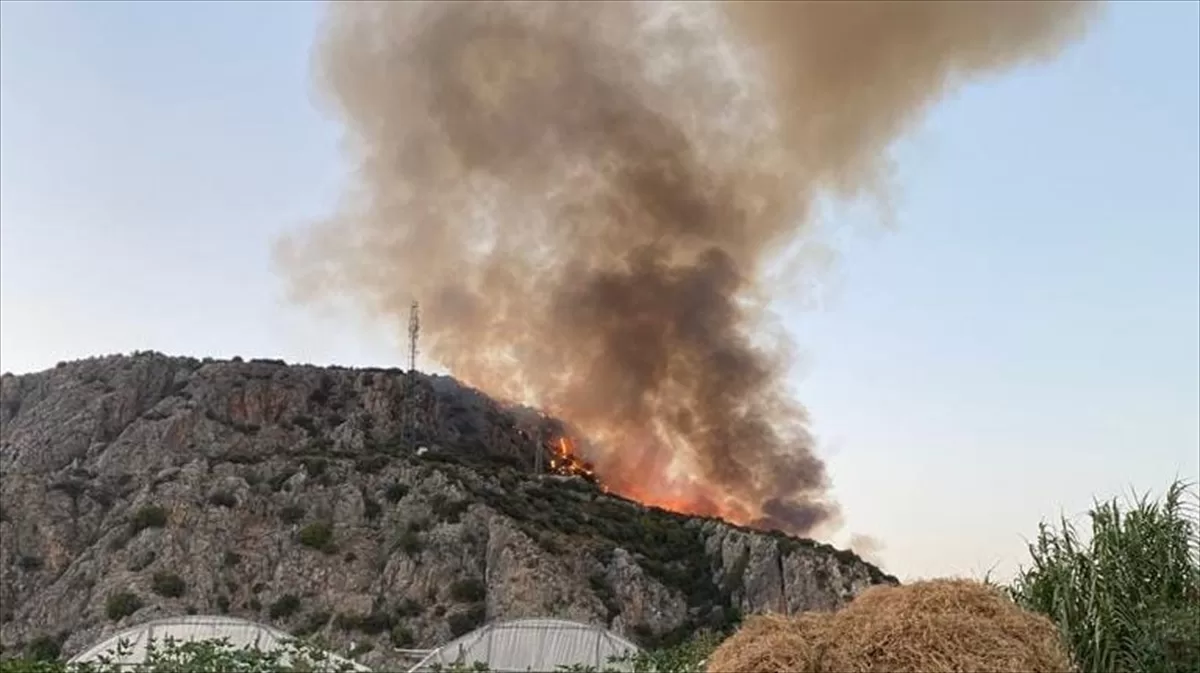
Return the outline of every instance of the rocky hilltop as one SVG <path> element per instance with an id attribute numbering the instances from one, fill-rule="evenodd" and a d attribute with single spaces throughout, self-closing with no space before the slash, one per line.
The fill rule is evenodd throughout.
<path id="1" fill-rule="evenodd" d="M 66 656 L 121 628 L 149 619 L 188 613 L 224 613 L 268 623 L 295 634 L 314 634 L 372 667 L 397 663 L 397 648 L 432 647 L 489 620 L 545 615 L 605 625 L 647 645 L 665 644 L 702 628 L 725 628 L 744 613 L 836 608 L 873 583 L 896 581 L 854 555 L 818 543 L 649 508 L 610 494 L 588 479 L 546 474 L 555 463 L 554 443 L 563 426 L 528 410 L 508 408 L 448 378 L 393 370 L 298 366 L 276 361 L 216 361 L 144 353 L 59 364 L 54 370 L 0 379 L 0 644 L 11 654 L 33 642 L 58 644 Z"/>

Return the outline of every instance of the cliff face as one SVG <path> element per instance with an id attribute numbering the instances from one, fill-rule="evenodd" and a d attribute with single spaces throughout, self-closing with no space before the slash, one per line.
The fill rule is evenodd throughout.
<path id="1" fill-rule="evenodd" d="M 741 613 L 835 608 L 872 583 L 896 581 L 850 553 L 806 541 L 641 507 L 579 478 L 534 474 L 554 422 L 504 407 L 448 378 L 390 371 L 292 366 L 270 361 L 232 362 L 138 354 L 91 359 L 0 381 L 0 643 L 10 652 L 39 637 L 58 638 L 69 655 L 107 634 L 143 620 L 186 613 L 225 613 L 268 623 L 290 632 L 317 635 L 372 666 L 396 662 L 395 647 L 431 647 L 486 621 L 529 616 L 552 616 L 606 625 L 650 645 L 702 628 L 726 626 Z"/>

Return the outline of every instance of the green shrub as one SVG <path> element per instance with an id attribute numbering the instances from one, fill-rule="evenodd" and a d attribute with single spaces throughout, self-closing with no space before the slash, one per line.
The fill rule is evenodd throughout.
<path id="1" fill-rule="evenodd" d="M 35 571 L 41 569 L 43 565 L 43 561 L 40 557 L 29 555 L 21 555 L 17 561 L 17 565 L 21 570 L 28 571 Z"/>
<path id="2" fill-rule="evenodd" d="M 415 639 L 414 635 L 410 629 L 402 625 L 398 625 L 393 628 L 390 634 L 390 640 L 394 647 L 399 648 L 411 648 L 415 643 Z"/>
<path id="3" fill-rule="evenodd" d="M 465 634 L 480 626 L 483 622 L 486 616 L 486 607 L 480 603 L 472 606 L 465 611 L 452 613 L 447 620 L 452 637 L 457 637 Z"/>
<path id="4" fill-rule="evenodd" d="M 630 654 L 610 658 L 610 664 L 625 664 L 625 668 L 630 668 L 635 671 L 652 671 L 656 673 L 692 673 L 704 670 L 704 663 L 723 639 L 722 633 L 703 632 L 672 647 L 640 651 L 635 654 Z M 616 670 L 615 667 L 609 666 L 605 670 Z"/>
<path id="5" fill-rule="evenodd" d="M 379 503 L 369 497 L 364 497 L 364 515 L 367 520 L 371 521 L 376 519 L 382 514 L 382 509 Z"/>
<path id="6" fill-rule="evenodd" d="M 133 668 L 109 660 L 83 665 L 75 665 L 52 661 L 0 660 L 0 673 L 131 673 L 180 673 L 186 671 L 243 671 L 249 673 L 290 673 L 296 671 L 326 670 L 332 673 L 348 673 L 354 669 L 348 662 L 340 662 L 331 666 L 324 652 L 313 645 L 299 641 L 286 643 L 276 648 L 268 650 L 235 647 L 223 638 L 194 641 L 159 641 L 152 638 L 146 643 L 145 660 Z M 117 662 L 133 654 L 133 645 L 127 641 L 122 641 L 111 654 Z"/>
<path id="7" fill-rule="evenodd" d="M 155 505 L 148 505 L 142 507 L 135 512 L 129 522 L 129 528 L 130 534 L 134 535 L 148 528 L 161 528 L 166 526 L 168 517 L 166 511 L 163 507 Z"/>
<path id="8" fill-rule="evenodd" d="M 222 565 L 227 568 L 231 568 L 237 565 L 241 562 L 241 557 L 238 553 L 228 550 L 223 553 L 222 561 Z"/>
<path id="9" fill-rule="evenodd" d="M 418 554 L 423 548 L 423 543 L 419 534 L 415 531 L 411 529 L 407 529 L 400 534 L 397 544 L 398 548 L 410 556 Z"/>
<path id="10" fill-rule="evenodd" d="M 208 502 L 213 505 L 232 509 L 237 506 L 238 502 L 236 496 L 226 491 L 219 491 L 214 493 L 208 498 Z"/>
<path id="11" fill-rule="evenodd" d="M 35 638 L 29 642 L 25 649 L 26 655 L 34 661 L 47 662 L 59 659 L 61 652 L 61 645 L 58 639 L 47 635 L 43 635 Z"/>
<path id="12" fill-rule="evenodd" d="M 409 488 L 403 484 L 398 482 L 390 483 L 385 490 L 385 497 L 390 503 L 395 504 L 405 496 L 409 492 Z"/>
<path id="13" fill-rule="evenodd" d="M 296 636 L 301 637 L 307 636 L 320 630 L 330 621 L 331 616 L 329 612 L 325 611 L 317 611 L 308 614 L 298 628 L 294 632 Z"/>
<path id="14" fill-rule="evenodd" d="M 179 575 L 168 572 L 158 572 L 153 575 L 152 580 L 152 590 L 158 595 L 171 598 L 176 598 L 181 596 L 185 593 L 186 585 L 184 581 Z"/>
<path id="15" fill-rule="evenodd" d="M 310 524 L 299 531 L 298 540 L 302 545 L 331 554 L 335 549 L 333 542 L 333 530 L 330 523 L 323 521 L 319 521 Z"/>
<path id="16" fill-rule="evenodd" d="M 432 499 L 431 504 L 431 509 L 433 513 L 439 520 L 451 523 L 457 523 L 461 520 L 461 516 L 469 507 L 469 502 L 462 500 L 452 500 L 445 496 L 440 494 Z"/>
<path id="17" fill-rule="evenodd" d="M 301 606 L 299 598 L 292 594 L 285 594 L 275 601 L 269 608 L 269 614 L 272 620 L 277 620 L 286 619 L 296 613 Z"/>
<path id="18" fill-rule="evenodd" d="M 106 615 L 112 621 L 117 621 L 125 617 L 133 614 L 143 607 L 143 602 L 137 595 L 127 591 L 123 591 L 109 595 L 106 601 Z"/>
<path id="19" fill-rule="evenodd" d="M 450 594 L 453 599 L 459 602 L 474 603 L 485 600 L 486 594 L 486 585 L 482 580 L 475 578 L 468 578 L 453 582 L 450 587 Z"/>
<path id="20" fill-rule="evenodd" d="M 309 477 L 316 478 L 322 476 L 325 472 L 328 466 L 328 462 L 322 458 L 310 458 L 303 461 L 303 466 Z"/>
<path id="21" fill-rule="evenodd" d="M 1021 606 L 1045 614 L 1058 624 L 1081 671 L 1137 671 L 1149 673 L 1178 673 L 1200 671 L 1200 553 L 1200 532 L 1197 525 L 1195 495 L 1188 484 L 1177 482 L 1170 487 L 1161 501 L 1152 502 L 1144 495 L 1123 507 L 1117 500 L 1096 504 L 1089 512 L 1092 536 L 1085 542 L 1065 517 L 1057 530 L 1041 523 L 1036 542 L 1029 546 L 1033 565 L 1022 569 L 1009 592 Z"/>
<path id="22" fill-rule="evenodd" d="M 369 635 L 375 635 L 390 630 L 393 624 L 392 616 L 384 612 L 377 610 L 365 615 L 339 614 L 334 621 L 336 627 L 344 631 L 357 630 Z"/>
<path id="23" fill-rule="evenodd" d="M 228 596 L 222 594 L 217 596 L 216 601 L 216 606 L 220 614 L 228 614 L 230 607 L 230 600 Z"/>

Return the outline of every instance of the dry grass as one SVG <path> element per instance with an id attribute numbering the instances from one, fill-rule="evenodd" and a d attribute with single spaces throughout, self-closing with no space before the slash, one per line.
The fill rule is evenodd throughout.
<path id="1" fill-rule="evenodd" d="M 900 587 L 877 586 L 866 591 L 842 611 L 834 613 L 807 613 L 794 618 L 767 616 L 751 618 L 741 630 L 718 647 L 708 661 L 708 672 L 784 671 L 814 673 L 1067 673 L 1073 670 L 1057 629 L 1049 619 L 1020 609 L 997 589 L 969 580 L 933 580 Z"/>

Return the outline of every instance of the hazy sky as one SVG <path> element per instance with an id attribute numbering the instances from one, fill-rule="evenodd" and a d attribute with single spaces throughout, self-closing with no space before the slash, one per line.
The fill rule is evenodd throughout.
<path id="1" fill-rule="evenodd" d="M 897 146 L 896 228 L 874 234 L 869 212 L 832 207 L 831 220 L 862 220 L 857 234 L 844 241 L 821 308 L 779 302 L 804 355 L 794 385 L 810 412 L 847 519 L 845 530 L 882 539 L 884 567 L 902 577 L 1009 572 L 1025 558 L 1024 543 L 1040 519 L 1084 511 L 1094 497 L 1162 488 L 1174 477 L 1200 474 L 1200 2 L 1112 4 L 1093 32 L 1052 64 L 1018 71 L 971 86 L 936 108 L 921 129 Z M 387 326 L 365 324 L 348 315 L 315 316 L 285 304 L 268 256 L 272 237 L 329 211 L 347 168 L 339 154 L 339 129 L 312 104 L 309 53 L 321 7 L 297 3 L 3 3 L 0 7 L 0 368 L 20 373 L 51 367 L 58 360 L 143 349 L 190 355 L 280 357 L 290 361 L 393 366 L 404 361 Z"/>

